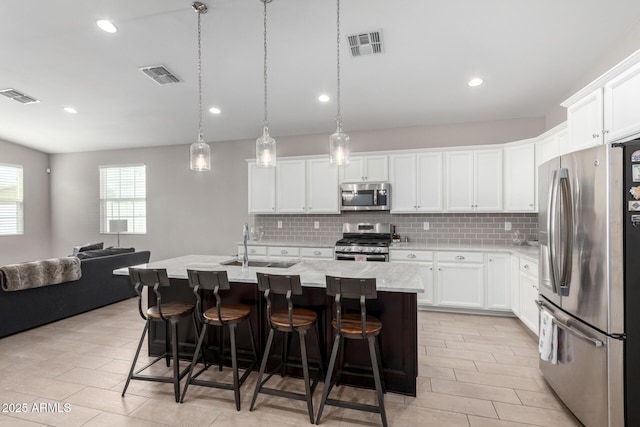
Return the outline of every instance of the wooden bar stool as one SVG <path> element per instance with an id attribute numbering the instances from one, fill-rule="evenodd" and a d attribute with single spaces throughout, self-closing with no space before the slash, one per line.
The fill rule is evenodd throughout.
<path id="1" fill-rule="evenodd" d="M 302 289 L 299 275 L 276 275 L 257 273 L 259 291 L 264 292 L 267 309 L 267 313 L 270 329 L 250 409 L 252 412 L 259 392 L 260 393 L 306 401 L 310 423 L 314 423 L 312 396 L 319 379 L 310 380 L 306 341 L 306 334 L 309 329 L 315 328 L 317 333 L 317 314 L 313 311 L 300 308 L 294 308 L 292 302 L 292 295 L 302 295 Z M 284 374 L 286 366 L 299 366 L 288 361 L 288 355 L 283 352 L 280 363 L 266 379 L 262 381 L 268 360 L 270 351 L 273 344 L 275 332 L 282 332 L 287 335 L 295 332 L 299 333 L 301 359 L 305 388 L 305 394 L 291 392 L 264 387 L 268 380 L 278 371 Z M 287 303 L 287 309 L 279 310 L 272 310 L 271 294 L 285 295 Z M 321 377 L 323 371 L 322 362 L 317 368 Z M 318 348 L 321 348 L 319 343 L 321 338 L 317 335 L 318 343 Z M 289 345 L 284 345 L 285 350 Z"/>
<path id="2" fill-rule="evenodd" d="M 180 402 L 183 403 L 189 384 L 230 390 L 234 390 L 236 408 L 239 412 L 241 407 L 240 396 L 240 388 L 257 364 L 258 360 L 252 325 L 250 319 L 251 307 L 243 304 L 233 304 L 223 305 L 218 291 L 230 290 L 227 271 L 202 271 L 187 269 L 189 283 L 197 299 L 196 308 L 197 317 L 202 324 L 202 328 L 190 367 Z M 193 372 L 206 335 L 208 326 L 214 326 L 222 328 L 229 327 L 231 360 L 233 373 L 233 384 L 211 381 L 199 380 L 198 377 L 210 367 L 205 362 L 203 368 L 194 375 Z M 253 359 L 240 378 L 238 372 L 238 361 L 236 343 L 236 329 L 239 324 L 246 321 L 248 325 L 253 354 Z M 202 312 L 200 290 L 212 291 L 216 301 L 216 305 Z M 220 368 L 222 366 L 224 355 L 223 338 L 219 345 Z"/>
<path id="3" fill-rule="evenodd" d="M 383 426 L 387 427 L 387 422 L 384 404 L 384 395 L 385 391 L 379 345 L 378 337 L 382 329 L 382 324 L 380 320 L 366 313 L 366 299 L 377 299 L 376 279 L 367 279 L 345 278 L 326 276 L 326 289 L 327 295 L 335 297 L 336 315 L 332 322 L 332 326 L 336 333 L 316 423 L 319 424 L 325 404 L 328 405 L 371 412 L 380 413 Z M 329 393 L 336 382 L 336 378 L 332 377 L 339 349 L 343 355 L 344 349 L 344 338 L 363 340 L 367 340 L 376 390 L 377 394 L 378 406 L 344 401 L 328 398 Z M 342 314 L 341 299 L 360 299 L 360 313 Z M 340 357 L 337 379 L 339 382 L 342 366 L 342 357 Z"/>
<path id="4" fill-rule="evenodd" d="M 123 398 L 131 379 L 159 382 L 174 383 L 174 392 L 176 403 L 180 398 L 180 381 L 189 370 L 188 366 L 181 373 L 179 369 L 178 334 L 178 323 L 182 318 L 191 317 L 196 327 L 193 317 L 194 303 L 178 302 L 162 303 L 160 288 L 171 286 L 165 269 L 147 269 L 129 268 L 130 279 L 138 295 L 138 306 L 140 315 L 146 322 L 122 394 Z M 166 330 L 165 341 L 166 345 L 165 353 L 143 367 L 134 372 L 135 366 L 145 337 L 151 321 L 164 321 Z M 166 358 L 167 368 L 173 360 L 173 377 L 140 374 L 140 373 L 163 358 Z M 156 305 L 147 309 L 145 314 L 142 309 L 142 287 L 152 287 L 158 301 Z M 169 340 L 171 335 L 171 345 Z"/>

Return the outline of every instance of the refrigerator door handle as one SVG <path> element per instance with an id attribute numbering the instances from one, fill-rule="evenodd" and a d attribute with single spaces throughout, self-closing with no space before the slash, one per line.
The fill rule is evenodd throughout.
<path id="1" fill-rule="evenodd" d="M 561 223 L 560 228 L 561 236 L 561 246 L 563 249 L 559 282 L 560 286 L 559 293 L 562 296 L 568 296 L 570 288 L 572 264 L 573 238 L 573 205 L 571 189 L 569 178 L 568 169 L 564 168 L 559 171 L 559 181 L 558 186 L 560 191 L 561 209 Z"/>
<path id="2" fill-rule="evenodd" d="M 557 207 L 558 171 L 554 169 L 551 181 L 549 192 L 547 215 L 548 247 L 548 257 L 549 273 L 553 292 L 558 294 L 558 288 L 556 282 L 559 277 L 558 268 L 556 262 L 557 255 L 556 244 L 557 220 L 556 209 Z"/>
<path id="3" fill-rule="evenodd" d="M 535 302 L 539 310 L 544 310 L 552 316 L 552 322 L 560 328 L 564 330 L 574 336 L 584 341 L 592 344 L 596 347 L 602 347 L 606 344 L 595 338 L 588 336 L 576 329 L 562 322 L 555 317 L 555 311 L 551 310 L 544 304 L 537 300 Z"/>

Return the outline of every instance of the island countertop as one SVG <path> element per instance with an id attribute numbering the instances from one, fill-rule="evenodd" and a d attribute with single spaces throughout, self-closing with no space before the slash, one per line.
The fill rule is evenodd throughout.
<path id="1" fill-rule="evenodd" d="M 244 272 L 240 266 L 223 265 L 223 263 L 236 260 L 235 257 L 215 255 L 187 255 L 158 261 L 136 266 L 143 268 L 166 268 L 169 278 L 178 279 L 187 279 L 187 269 L 203 269 L 226 270 L 230 282 L 257 283 L 256 272 L 276 274 L 287 274 L 300 275 L 302 286 L 306 287 L 325 288 L 327 275 L 343 277 L 368 278 L 377 278 L 377 291 L 409 293 L 424 293 L 424 286 L 418 265 L 375 262 L 357 262 L 326 260 L 290 260 L 298 263 L 288 268 L 250 267 Z M 114 271 L 115 275 L 128 275 L 128 268 L 121 268 Z M 284 261 L 278 258 L 278 262 Z"/>

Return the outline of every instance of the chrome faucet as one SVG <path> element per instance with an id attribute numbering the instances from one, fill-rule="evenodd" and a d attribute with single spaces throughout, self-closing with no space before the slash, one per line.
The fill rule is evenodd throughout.
<path id="1" fill-rule="evenodd" d="M 244 251 L 242 263 L 242 270 L 245 271 L 248 267 L 248 255 L 247 242 L 249 238 L 249 228 L 248 223 L 245 223 L 243 227 L 243 243 Z"/>

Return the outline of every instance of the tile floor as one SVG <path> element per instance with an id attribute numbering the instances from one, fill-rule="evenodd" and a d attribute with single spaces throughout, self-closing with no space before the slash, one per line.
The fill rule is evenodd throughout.
<path id="1" fill-rule="evenodd" d="M 172 385 L 137 381 L 132 381 L 124 399 L 120 395 L 144 323 L 137 314 L 136 299 L 126 301 L 1 339 L 0 346 L 0 426 L 150 426 L 264 426 L 309 425 L 305 403 L 260 394 L 254 413 L 248 409 L 257 373 L 252 373 L 242 389 L 242 412 L 236 412 L 232 392 L 191 386 L 183 405 L 174 403 Z M 384 396 L 390 426 L 477 427 L 579 426 L 579 422 L 559 403 L 543 380 L 538 369 L 536 342 L 517 319 L 432 312 L 419 312 L 419 373 L 417 398 L 388 393 Z M 381 426 L 379 415 L 326 406 L 321 426 Z M 335 393 L 342 398 L 354 398 L 374 404 L 374 392 L 340 386 Z M 302 388 L 299 380 L 275 378 L 291 389 Z M 315 410 L 320 398 L 322 382 L 315 393 Z M 109 333 L 98 340 L 94 334 L 99 331 Z M 168 369 L 163 365 L 158 367 L 158 374 Z"/>

